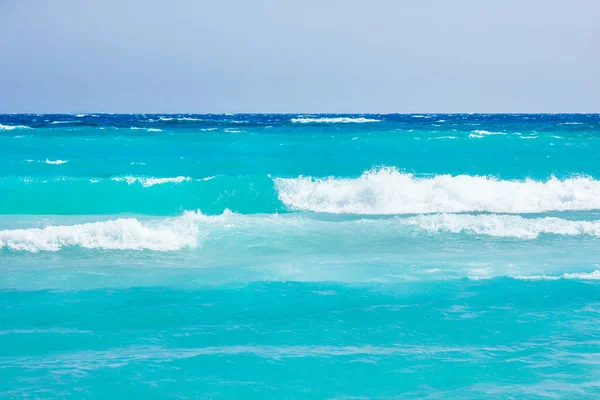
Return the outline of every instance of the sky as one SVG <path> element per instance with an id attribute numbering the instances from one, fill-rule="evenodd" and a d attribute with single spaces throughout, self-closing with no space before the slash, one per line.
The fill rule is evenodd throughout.
<path id="1" fill-rule="evenodd" d="M 0 113 L 109 112 L 136 113 L 239 113 L 243 112 L 302 113 L 330 112 L 337 113 L 570 112 L 600 112 L 600 0 L 511 0 L 493 1 L 471 0 L 344 0 L 249 1 L 239 0 L 117 0 L 0 0 Z"/>

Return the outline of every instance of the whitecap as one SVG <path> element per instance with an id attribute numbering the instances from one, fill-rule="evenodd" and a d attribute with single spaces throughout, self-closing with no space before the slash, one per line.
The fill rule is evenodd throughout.
<path id="1" fill-rule="evenodd" d="M 291 121 L 293 123 L 359 123 L 380 122 L 380 120 L 361 117 L 354 118 L 350 117 L 322 117 L 318 118 L 292 118 Z"/>
<path id="2" fill-rule="evenodd" d="M 399 172 L 396 168 L 386 167 L 367 171 L 357 178 L 314 178 L 301 176 L 297 178 L 275 178 L 274 182 L 280 200 L 290 209 L 334 213 L 375 214 L 398 214 L 452 212 L 478 212 L 533 213 L 548 211 L 581 210 L 600 209 L 600 181 L 585 177 L 579 177 L 562 180 L 553 177 L 547 181 L 523 180 L 501 180 L 491 177 L 460 175 L 438 175 L 431 178 L 418 178 L 411 174 Z"/>
<path id="3" fill-rule="evenodd" d="M 56 251 L 70 247 L 77 247 L 89 249 L 173 251 L 188 247 L 193 248 L 198 245 L 199 237 L 199 229 L 194 213 L 187 213 L 180 217 L 157 221 L 142 222 L 134 218 L 122 218 L 106 221 L 73 225 L 49 226 L 42 228 L 0 230 L 0 249 L 5 248 L 10 250 L 34 252 L 45 251 Z"/>
<path id="4" fill-rule="evenodd" d="M 506 133 L 504 132 L 496 132 L 484 130 L 473 130 L 469 136 L 469 137 L 474 138 L 483 138 L 484 136 L 497 135 L 506 135 Z"/>
<path id="5" fill-rule="evenodd" d="M 171 183 L 180 183 L 191 180 L 191 178 L 183 176 L 158 178 L 152 177 L 141 177 L 127 176 L 125 177 L 116 177 L 110 178 L 116 182 L 125 182 L 130 185 L 137 183 L 139 183 L 144 187 L 150 187 L 156 185 Z"/>
<path id="6" fill-rule="evenodd" d="M 68 162 L 68 160 L 60 160 L 62 159 L 52 160 L 46 159 L 45 162 L 47 164 L 53 165 L 57 165 L 64 164 Z"/>
<path id="7" fill-rule="evenodd" d="M 6 125 L 0 124 L 0 130 L 5 130 L 24 129 L 32 129 L 31 127 L 23 125 Z"/>

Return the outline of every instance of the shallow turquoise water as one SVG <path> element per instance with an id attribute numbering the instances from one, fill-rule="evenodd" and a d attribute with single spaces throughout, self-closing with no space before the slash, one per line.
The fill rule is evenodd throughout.
<path id="1" fill-rule="evenodd" d="M 2 115 L 0 119 L 0 396 L 7 398 L 166 398 L 591 398 L 600 396 L 600 115 L 86 115 Z"/>

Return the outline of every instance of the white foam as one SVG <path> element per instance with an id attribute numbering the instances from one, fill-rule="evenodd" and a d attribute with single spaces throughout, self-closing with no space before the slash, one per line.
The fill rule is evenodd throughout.
<path id="1" fill-rule="evenodd" d="M 564 123 L 561 123 L 561 125 L 580 125 L 583 123 L 579 122 L 568 122 Z"/>
<path id="2" fill-rule="evenodd" d="M 31 127 L 23 125 L 6 125 L 0 124 L 0 130 L 5 130 L 24 129 L 32 129 Z"/>
<path id="3" fill-rule="evenodd" d="M 495 132 L 484 130 L 473 130 L 469 136 L 469 137 L 474 138 L 483 138 L 484 136 L 497 135 L 506 135 L 506 133 L 504 132 Z"/>
<path id="4" fill-rule="evenodd" d="M 566 273 L 560 276 L 542 275 L 515 276 L 514 279 L 525 280 L 557 280 L 562 279 L 585 280 L 600 280 L 600 270 L 596 270 L 589 273 Z"/>
<path id="5" fill-rule="evenodd" d="M 126 182 L 130 185 L 137 183 L 140 183 L 144 187 L 148 187 L 160 184 L 173 183 L 180 183 L 191 180 L 191 178 L 182 176 L 174 177 L 159 178 L 151 177 L 141 177 L 128 176 L 124 177 L 118 177 L 110 178 L 114 181 L 119 182 Z"/>
<path id="6" fill-rule="evenodd" d="M 527 218 L 511 215 L 488 215 L 444 214 L 435 214 L 433 215 L 424 215 L 400 219 L 401 223 L 414 226 L 432 233 L 444 232 L 461 233 L 499 237 L 512 237 L 522 239 L 535 239 L 541 234 L 570 235 L 568 236 L 586 235 L 600 237 L 600 221 L 574 221 L 552 217 L 538 218 Z"/>
<path id="7" fill-rule="evenodd" d="M 358 123 L 381 122 L 376 119 L 372 119 L 361 117 L 354 118 L 348 117 L 331 117 L 311 118 L 306 117 L 302 118 L 292 118 L 291 121 L 293 123 Z"/>
<path id="8" fill-rule="evenodd" d="M 162 115 L 159 119 L 162 121 L 171 121 L 175 120 L 180 121 L 203 121 L 203 119 L 194 118 L 190 117 L 176 117 L 178 118 L 170 117 L 162 117 Z"/>
<path id="9" fill-rule="evenodd" d="M 87 116 L 87 114 L 77 114 L 76 117 L 81 118 Z"/>
<path id="10" fill-rule="evenodd" d="M 46 164 L 57 165 L 64 164 L 68 162 L 68 160 L 62 160 L 60 159 L 56 160 L 52 160 L 46 159 L 45 162 Z"/>
<path id="11" fill-rule="evenodd" d="M 56 251 L 69 247 L 79 247 L 89 249 L 175 251 L 188 247 L 192 248 L 197 247 L 200 234 L 195 213 L 186 213 L 181 217 L 157 221 L 142 222 L 134 218 L 121 218 L 114 220 L 74 225 L 56 226 L 48 226 L 44 228 L 0 230 L 0 249 L 6 248 L 12 250 L 33 252 L 46 251 Z"/>
<path id="12" fill-rule="evenodd" d="M 395 167 L 386 167 L 365 172 L 358 178 L 316 178 L 306 177 L 273 179 L 280 199 L 289 209 L 334 213 L 373 214 L 407 214 L 449 212 L 477 212 L 532 213 L 551 211 L 580 210 L 600 209 L 600 181 L 582 177 L 560 180 L 554 177 L 546 181 L 536 181 L 528 179 L 524 181 L 509 181 L 488 177 L 461 175 L 457 176 L 441 175 L 430 178 L 418 178 L 411 174 L 399 172 Z"/>
<path id="13" fill-rule="evenodd" d="M 150 132 L 162 132 L 162 130 L 161 129 L 153 128 L 148 128 L 147 131 Z"/>

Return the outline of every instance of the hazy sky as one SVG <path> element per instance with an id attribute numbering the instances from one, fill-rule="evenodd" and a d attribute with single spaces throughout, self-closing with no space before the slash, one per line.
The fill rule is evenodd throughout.
<path id="1" fill-rule="evenodd" d="M 451 112 L 600 112 L 600 0 L 503 0 L 322 1 L 165 0 L 0 0 L 0 112 Z"/>

